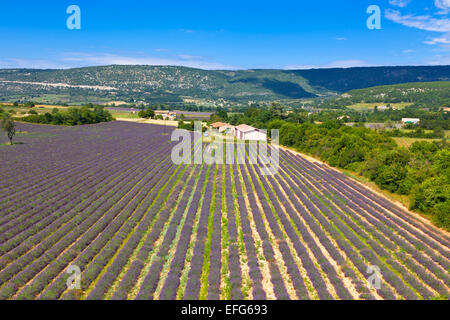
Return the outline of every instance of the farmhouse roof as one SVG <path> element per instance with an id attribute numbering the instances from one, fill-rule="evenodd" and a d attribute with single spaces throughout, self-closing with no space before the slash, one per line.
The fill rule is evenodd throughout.
<path id="1" fill-rule="evenodd" d="M 236 129 L 242 132 L 249 132 L 257 130 L 256 128 L 250 126 L 245 124 L 242 124 L 238 126 L 237 125 Z"/>
<path id="2" fill-rule="evenodd" d="M 220 122 L 215 122 L 217 123 L 213 123 L 211 126 L 214 128 L 219 128 L 228 124 Z"/>

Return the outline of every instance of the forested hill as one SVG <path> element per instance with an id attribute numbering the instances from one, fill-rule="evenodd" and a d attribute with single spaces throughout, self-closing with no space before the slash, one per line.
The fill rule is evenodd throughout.
<path id="1" fill-rule="evenodd" d="M 435 81 L 433 82 L 428 82 L 406 83 L 400 84 L 379 86 L 361 89 L 357 89 L 350 91 L 343 95 L 335 97 L 317 100 L 316 107 L 320 108 L 335 109 L 339 109 L 361 103 L 386 104 L 405 103 L 410 106 L 414 107 L 429 108 L 437 108 L 450 106 L 450 81 Z"/>
<path id="2" fill-rule="evenodd" d="M 182 101 L 190 98 L 195 99 L 225 100 L 237 102 L 308 98 L 343 93 L 351 90 L 377 86 L 413 82 L 450 81 L 450 66 L 406 67 L 379 67 L 335 69 L 287 70 L 242 70 L 238 71 L 208 70 L 169 66 L 103 66 L 61 70 L 7 69 L 0 70 L 0 96 L 3 100 L 8 99 L 41 98 L 55 95 L 64 98 L 65 102 L 70 102 L 80 98 L 120 100 L 138 99 L 148 101 Z"/>
<path id="3" fill-rule="evenodd" d="M 310 85 L 318 90 L 328 90 L 341 93 L 353 90 L 385 85 L 389 85 L 415 82 L 450 81 L 450 66 L 406 66 L 404 67 L 366 67 L 342 69 L 318 69 L 291 71 L 292 73 L 297 74 L 307 79 Z"/>

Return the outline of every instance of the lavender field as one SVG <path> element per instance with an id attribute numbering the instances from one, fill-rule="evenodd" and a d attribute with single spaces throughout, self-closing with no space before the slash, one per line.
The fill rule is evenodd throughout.
<path id="1" fill-rule="evenodd" d="M 174 165 L 170 157 L 173 144 L 160 126 L 116 121 L 110 123 L 73 127 L 61 127 L 25 124 L 18 124 L 17 144 L 13 146 L 0 145 L 0 299 L 191 299 L 302 299 L 425 299 L 450 297 L 450 236 L 375 194 L 335 170 L 286 151 L 280 151 L 280 170 L 276 176 L 263 176 L 257 165 Z M 81 269 L 81 289 L 68 290 L 67 285 L 71 265 Z M 379 267 L 381 279 L 379 288 L 367 288 L 370 266 Z M 0 144 L 6 142 L 6 137 L 0 137 Z"/>

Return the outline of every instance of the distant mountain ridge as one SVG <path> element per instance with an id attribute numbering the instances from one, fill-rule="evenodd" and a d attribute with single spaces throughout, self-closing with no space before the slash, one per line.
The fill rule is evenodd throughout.
<path id="1" fill-rule="evenodd" d="M 199 99 L 216 101 L 221 99 L 232 102 L 265 101 L 285 99 L 297 99 L 340 94 L 353 90 L 377 86 L 416 82 L 450 81 L 450 66 L 363 67 L 342 69 L 279 70 L 263 69 L 230 71 L 220 70 L 205 70 L 172 66 L 132 66 L 113 65 L 109 66 L 90 67 L 61 70 L 13 69 L 0 69 L 0 99 L 35 99 L 55 96 L 67 102 L 72 102 L 80 99 L 119 100 L 129 101 L 133 99 L 151 102 L 162 102 L 169 101 L 178 102 Z"/>

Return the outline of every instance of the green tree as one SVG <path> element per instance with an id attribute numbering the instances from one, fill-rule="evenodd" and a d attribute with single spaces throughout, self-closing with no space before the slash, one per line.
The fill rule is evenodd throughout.
<path id="1" fill-rule="evenodd" d="M 273 102 L 269 110 L 271 113 L 273 118 L 275 118 L 282 119 L 284 115 L 284 108 L 280 103 L 274 102 Z"/>
<path id="2" fill-rule="evenodd" d="M 154 110 L 150 109 L 147 109 L 147 115 L 149 118 L 153 118 L 155 115 L 155 114 Z"/>
<path id="3" fill-rule="evenodd" d="M 447 223 L 447 228 L 450 227 L 448 224 L 450 211 L 445 211 L 449 206 L 448 202 L 450 202 L 450 185 L 448 180 L 444 177 L 433 177 L 428 179 L 421 184 L 415 187 L 412 192 L 411 203 L 411 209 L 416 209 L 425 213 L 431 213 L 434 219 L 438 219 L 441 225 Z"/>
<path id="4" fill-rule="evenodd" d="M 445 228 L 450 231 L 450 200 L 448 199 L 444 202 L 439 203 L 436 207 L 436 211 L 434 216 L 434 220 L 437 225 Z"/>
<path id="5" fill-rule="evenodd" d="M 222 121 L 226 122 L 228 119 L 228 115 L 227 111 L 223 108 L 218 108 L 218 109 L 215 114 L 216 114 L 218 118 Z"/>
<path id="6" fill-rule="evenodd" d="M 444 148 L 446 149 L 439 150 L 435 155 L 433 159 L 433 171 L 434 171 L 436 175 L 440 175 L 446 177 L 447 180 L 450 181 L 450 149 L 448 148 Z"/>
<path id="7" fill-rule="evenodd" d="M 6 132 L 11 145 L 13 145 L 13 138 L 15 135 L 16 131 L 15 124 L 12 118 L 8 116 L 4 116 L 1 121 L 1 125 L 2 129 Z"/>
<path id="8" fill-rule="evenodd" d="M 155 116 L 155 112 L 154 111 L 150 109 L 145 109 L 147 110 L 143 110 L 139 111 L 138 116 L 141 118 L 146 118 L 144 119 L 153 118 Z"/>
<path id="9" fill-rule="evenodd" d="M 386 165 L 379 168 L 375 180 L 376 184 L 382 188 L 388 190 L 392 192 L 397 192 L 403 180 L 406 176 L 406 169 L 397 165 L 393 166 Z"/>

